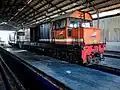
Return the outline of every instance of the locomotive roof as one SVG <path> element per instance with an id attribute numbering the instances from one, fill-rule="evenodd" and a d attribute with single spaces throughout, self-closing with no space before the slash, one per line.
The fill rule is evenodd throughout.
<path id="1" fill-rule="evenodd" d="M 34 28 L 42 24 L 46 23 L 50 23 L 52 21 L 52 22 L 55 21 L 62 19 L 68 18 L 69 17 L 80 18 L 84 19 L 83 15 L 85 14 L 85 19 L 88 20 L 92 20 L 92 16 L 88 13 L 83 11 L 77 10 L 75 11 L 73 11 L 59 16 L 52 19 L 52 20 L 48 20 L 37 24 L 33 27 L 30 28 Z M 82 16 L 81 17 L 81 15 L 82 15 Z"/>
<path id="2" fill-rule="evenodd" d="M 74 11 L 67 13 L 54 18 L 54 19 L 51 20 L 53 21 L 57 21 L 55 20 L 63 19 L 69 17 L 70 17 L 70 16 Z"/>
<path id="3" fill-rule="evenodd" d="M 55 19 L 50 20 L 53 21 L 54 21 L 66 18 L 70 17 L 79 18 L 83 18 L 84 13 L 85 14 L 85 18 L 88 20 L 92 20 L 92 17 L 89 13 L 77 10 L 75 11 L 73 11 L 59 16 L 54 18 Z M 88 15 L 87 16 L 87 14 L 88 14 Z"/>

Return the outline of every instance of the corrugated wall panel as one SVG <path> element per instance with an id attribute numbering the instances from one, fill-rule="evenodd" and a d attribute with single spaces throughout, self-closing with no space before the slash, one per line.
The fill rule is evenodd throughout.
<path id="1" fill-rule="evenodd" d="M 115 16 L 117 17 L 112 17 L 101 19 L 100 18 L 99 26 L 101 29 L 101 34 L 102 42 L 106 37 L 107 42 L 120 42 L 120 16 Z M 97 20 L 94 20 L 93 22 L 93 26 L 96 27 L 97 27 Z"/>

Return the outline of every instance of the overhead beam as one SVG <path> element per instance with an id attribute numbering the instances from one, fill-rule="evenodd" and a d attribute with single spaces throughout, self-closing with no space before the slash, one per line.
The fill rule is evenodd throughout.
<path id="1" fill-rule="evenodd" d="M 97 2 L 94 6 L 105 3 L 106 1 L 107 3 L 107 0 L 103 0 L 105 1 L 102 1 L 98 3 Z M 81 5 L 77 5 L 75 6 L 64 10 L 66 10 L 66 11 L 73 8 L 80 6 Z M 86 7 L 82 8 L 81 9 L 81 10 L 84 9 L 88 8 Z M 92 2 L 94 0 L 89 0 L 89 2 Z M 80 4 L 82 5 L 88 2 L 86 1 L 87 2 Z M 54 13 L 54 15 L 56 14 L 58 13 Z M 92 5 L 89 6 L 92 7 Z M 53 15 L 52 13 L 51 17 Z M 89 10 L 92 11 L 94 10 Z M 47 18 L 46 16 L 45 18 Z M 44 19 L 43 17 L 42 19 Z M 40 17 L 40 16 L 39 15 L 39 17 Z M 40 20 L 41 20 L 41 19 L 40 18 Z M 28 22 L 29 22 L 29 21 L 28 20 Z M 32 22 L 31 21 L 31 23 L 32 23 Z"/>
<path id="2" fill-rule="evenodd" d="M 107 2 L 107 0 L 100 2 L 94 5 L 99 5 L 99 4 Z M 38 17 L 35 18 L 39 18 L 39 17 L 44 15 L 44 13 L 43 13 L 39 16 L 40 13 L 38 13 Z M 76 5 L 75 7 L 73 6 L 72 8 L 66 9 L 68 10 L 79 6 L 81 5 Z M 54 11 L 54 10 L 58 10 L 56 9 L 52 10 L 51 12 L 47 12 L 50 13 Z M 68 5 L 64 5 L 66 6 L 72 4 L 70 3 L 66 4 Z M 80 9 L 83 9 L 88 8 L 86 7 L 82 8 Z M 90 0 L 90 2 L 91 2 L 95 0 Z M 64 6 L 59 7 L 62 8 Z M 33 17 L 29 17 L 27 18 L 31 18 Z M 78 0 L 76 0 L 77 3 Z M 74 2 L 75 2 L 76 1 L 74 1 Z M 87 1 L 86 2 L 87 4 Z M 72 3 L 73 3 L 73 2 L 72 1 Z M 85 4 L 85 3 L 84 2 L 84 4 Z M 90 5 L 90 7 L 91 7 L 91 6 Z M 45 9 L 45 11 L 46 11 L 46 10 Z"/>
<path id="3" fill-rule="evenodd" d="M 52 7 L 48 7 L 50 8 L 46 8 L 46 9 L 41 11 L 35 15 L 36 17 L 36 19 L 42 16 L 45 16 L 47 14 L 43 11 L 46 11 Z M 64 8 L 62 7 L 67 6 L 75 2 L 75 1 L 77 2 L 79 0 L 76 0 L 71 2 L 64 5 L 65 6 L 61 6 L 58 8 Z M 49 13 L 53 13 L 51 12 L 58 10 L 56 8 L 50 11 L 47 12 Z M 64 12 L 67 10 L 69 9 L 59 11 L 57 12 L 61 12 L 59 13 Z M 57 5 L 61 2 L 59 2 L 55 5 Z M 28 18 L 32 18 L 32 16 L 30 17 L 26 17 Z M 77 6 L 79 6 L 78 4 Z M 63 0 L 63 1 L 64 1 L 65 0 Z M 91 1 L 92 1 L 93 0 L 91 0 Z M 44 13 L 41 13 L 42 12 Z M 49 17 L 49 16 L 48 15 L 48 17 Z"/>
<path id="4" fill-rule="evenodd" d="M 53 15 L 50 15 L 49 17 L 57 14 L 71 9 L 74 8 L 75 8 L 82 5 L 87 3 L 87 1 L 86 1 L 82 3 L 71 7 L 57 12 L 52 14 Z M 40 17 L 46 14 L 42 14 L 36 17 L 36 18 Z M 47 18 L 48 16 L 44 17 L 46 18 L 39 19 L 37 20 L 41 20 Z M 48 13 L 53 13 L 51 12 L 55 10 L 53 10 Z M 66 5 L 64 6 L 66 6 L 70 5 L 68 4 Z M 94 0 L 89 0 L 92 1 Z M 77 1 L 79 0 L 75 0 Z M 29 22 L 29 21 L 28 20 L 28 22 Z"/>
<path id="5" fill-rule="evenodd" d="M 43 10 L 39 11 L 39 13 L 36 13 L 35 16 L 41 14 L 41 12 L 45 13 L 43 12 L 46 11 L 52 7 L 52 4 L 51 6 Z M 37 10 L 38 10 L 49 3 L 45 2 L 47 3 L 37 8 Z M 32 16 L 30 16 L 30 14 L 33 14 L 31 13 L 33 12 L 29 13 L 29 16 L 27 13 L 27 17 L 29 18 L 32 18 Z M 57 5 L 63 2 L 64 0 L 59 1 L 61 2 L 57 2 L 57 4 L 55 5 Z M 17 21 L 24 19 L 23 18 L 25 17 L 21 18 Z M 69 2 L 68 6 L 70 4 Z M 58 8 L 54 9 L 57 10 L 57 9 Z M 49 1 L 50 2 L 53 0 Z M 75 0 L 77 1 L 79 0 Z M 59 8 L 61 8 L 60 6 Z M 54 11 L 53 9 L 52 11 Z"/>
<path id="6" fill-rule="evenodd" d="M 28 8 L 32 9 L 34 11 L 33 15 L 34 13 L 34 17 L 32 14 L 33 19 L 35 19 L 35 13 L 40 11 L 36 10 L 38 9 L 35 9 L 29 5 L 28 4 Z M 22 21 L 26 21 L 27 19 L 27 14 L 24 14 L 24 19 L 23 17 Z M 18 21 L 17 20 L 17 22 L 18 22 Z M 21 21 L 21 23 L 22 23 L 22 22 Z"/>
<path id="7" fill-rule="evenodd" d="M 10 0 L 8 0 L 6 4 L 4 5 L 4 9 L 2 11 L 2 15 L 0 15 L 0 17 L 4 17 L 4 14 L 6 9 L 10 4 Z"/>
<path id="8" fill-rule="evenodd" d="M 44 13 L 42 13 L 42 15 L 41 13 L 39 17 L 39 13 L 37 17 L 36 16 L 35 14 L 35 16 L 36 18 L 31 18 L 33 17 L 29 18 L 28 16 L 28 21 L 26 22 L 30 23 L 34 23 L 36 21 L 31 21 L 42 16 L 46 14 Z M 94 5 L 96 6 L 100 4 L 102 4 L 109 1 L 105 0 L 103 1 L 102 1 Z M 50 16 L 46 16 L 45 18 L 39 19 L 38 20 L 38 21 L 46 18 L 49 17 L 50 17 Z M 55 13 L 54 12 L 51 16 L 56 14 L 61 13 L 59 12 Z M 85 7 L 86 8 L 81 8 L 83 9 L 87 8 Z M 22 21 L 23 20 L 19 21 L 22 22 Z M 89 10 L 92 11 L 94 10 Z M 92 1 L 91 0 L 91 2 L 92 2 Z M 91 6 L 91 5 L 90 4 L 90 6 Z M 72 6 L 72 8 L 73 8 L 73 7 Z M 99 9 L 99 8 L 98 7 L 98 9 Z M 49 14 L 49 13 L 48 12 L 48 14 Z"/>
<path id="9" fill-rule="evenodd" d="M 93 10 L 95 10 L 97 14 L 97 26 L 99 29 L 99 9 L 98 9 L 88 0 L 87 0 L 88 2 L 91 6 L 92 8 L 93 6 Z"/>
<path id="10" fill-rule="evenodd" d="M 58 6 L 51 3 L 51 2 L 47 0 L 46 0 L 47 2 L 48 3 L 52 5 L 50 6 L 52 6 L 61 11 L 62 9 L 58 7 L 56 7 Z M 64 13 L 66 13 L 65 10 Z"/>
<path id="11" fill-rule="evenodd" d="M 25 7 L 27 8 L 25 9 L 19 14 L 15 17 L 16 21 L 18 18 L 19 17 L 23 16 L 23 14 L 27 12 L 28 12 L 30 8 L 29 7 Z M 38 2 L 37 2 L 31 6 L 32 8 L 40 3 L 42 0 L 38 0 Z M 38 10 L 38 9 L 37 8 L 37 10 Z M 32 10 L 32 12 L 33 12 L 33 11 Z"/>
<path id="12" fill-rule="evenodd" d="M 13 4 L 10 6 L 7 12 L 8 22 L 12 16 L 13 17 L 16 13 L 17 11 L 18 13 L 18 9 L 24 4 L 20 4 L 23 2 L 20 0 L 14 0 Z M 9 17 L 8 18 L 8 16 L 9 16 Z"/>
<path id="13" fill-rule="evenodd" d="M 112 6 L 116 5 L 116 3 L 114 4 L 109 5 L 102 7 L 98 8 L 99 10 L 102 9 Z M 108 11 L 116 9 L 119 9 L 120 7 L 115 7 L 117 8 L 112 8 L 108 10 L 100 11 L 101 12 Z M 94 14 L 96 13 L 92 13 L 90 14 Z M 90 11 L 92 11 L 91 9 Z"/>
<path id="14" fill-rule="evenodd" d="M 10 5 L 9 9 L 5 12 L 7 12 L 5 16 L 5 18 L 6 16 L 8 21 L 9 19 L 11 14 L 14 14 L 12 12 L 15 7 L 16 5 L 17 7 L 16 2 L 17 4 L 17 0 L 14 0 L 12 5 Z"/>
<path id="15" fill-rule="evenodd" d="M 32 11 L 30 12 L 22 17 L 23 18 L 19 18 L 17 21 L 21 20 L 22 19 L 27 16 L 28 18 L 29 16 L 29 15 L 34 13 L 34 11 Z M 37 9 L 38 10 L 45 6 L 47 3 L 48 2 L 45 3 L 39 7 L 35 9 Z M 52 1 L 53 0 L 51 0 L 51 1 Z"/>
<path id="16" fill-rule="evenodd" d="M 10 21 L 15 17 L 23 10 L 24 10 L 25 7 L 33 1 L 31 0 L 30 0 L 25 4 L 27 5 L 25 5 L 18 11 L 7 21 Z"/>

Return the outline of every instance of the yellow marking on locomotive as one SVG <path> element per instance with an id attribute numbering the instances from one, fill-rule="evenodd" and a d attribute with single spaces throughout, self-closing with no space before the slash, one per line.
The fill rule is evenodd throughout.
<path id="1" fill-rule="evenodd" d="M 63 35 L 60 35 L 56 36 L 56 39 L 65 39 L 65 36 Z"/>
<path id="2" fill-rule="evenodd" d="M 89 44 L 96 44 L 97 42 L 97 40 L 91 40 L 90 39 Z"/>

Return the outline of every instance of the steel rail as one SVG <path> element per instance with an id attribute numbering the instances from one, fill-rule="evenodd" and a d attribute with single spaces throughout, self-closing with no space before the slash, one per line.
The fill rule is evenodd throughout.
<path id="1" fill-rule="evenodd" d="M 87 66 L 89 68 L 101 71 L 109 73 L 115 75 L 120 76 L 120 68 L 116 68 L 104 65 L 100 65 L 96 64 L 95 65 Z"/>
<path id="2" fill-rule="evenodd" d="M 71 90 L 71 88 L 67 87 L 69 86 L 63 85 L 65 84 L 61 82 L 48 75 L 42 71 L 39 70 L 25 61 L 16 56 L 11 53 L 7 51 L 2 48 L 0 48 L 1 50 L 0 51 L 4 53 L 2 54 L 6 54 L 7 56 L 8 57 L 14 60 L 16 60 L 16 62 L 18 62 L 23 66 L 29 70 L 27 71 L 32 71 L 36 77 L 41 77 L 45 80 L 47 81 L 55 87 L 61 90 Z M 34 90 L 32 89 L 28 88 L 30 89 L 28 90 Z M 35 78 L 34 76 L 33 78 Z M 14 63 L 14 62 L 13 61 L 13 63 Z M 33 85 L 33 87 L 34 87 L 34 86 Z"/>
<path id="3" fill-rule="evenodd" d="M 107 51 L 106 49 L 104 56 L 109 57 L 116 58 L 120 59 L 120 51 Z"/>
<path id="4" fill-rule="evenodd" d="M 93 69 L 94 69 L 105 72 L 110 73 L 115 75 L 120 76 L 120 68 L 116 68 L 108 66 L 96 64 L 87 66 L 82 64 L 79 64 L 79 65 Z M 35 50 L 29 49 L 27 50 L 33 53 L 35 53 L 39 55 L 40 55 L 40 51 L 39 50 L 39 54 L 35 48 Z M 36 51 L 37 52 L 35 52 L 35 51 Z M 42 53 L 43 53 L 43 52 L 42 51 Z M 47 54 L 47 56 L 48 56 L 48 55 Z M 54 57 L 53 56 L 53 58 L 54 58 Z M 58 59 L 59 59 L 59 58 L 58 57 Z"/>
<path id="5" fill-rule="evenodd" d="M 12 86 L 11 85 L 7 74 L 1 62 L 0 61 L 0 65 L 1 75 L 3 79 L 5 86 L 7 90 L 12 90 Z M 1 60 L 1 59 L 0 58 L 0 60 Z"/>
<path id="6" fill-rule="evenodd" d="M 1 70 L 2 74 L 1 72 L 5 85 L 7 90 L 14 90 L 12 89 L 21 90 L 25 90 L 25 89 L 17 78 L 14 74 L 10 69 L 6 63 L 5 64 L 4 60 L 0 54 L 0 66 Z"/>

